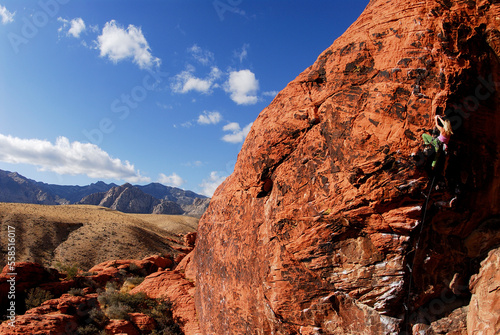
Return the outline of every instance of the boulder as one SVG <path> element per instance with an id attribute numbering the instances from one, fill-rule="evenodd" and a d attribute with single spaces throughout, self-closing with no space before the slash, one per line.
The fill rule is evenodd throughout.
<path id="1" fill-rule="evenodd" d="M 106 325 L 104 329 L 110 334 L 121 334 L 134 335 L 138 335 L 140 334 L 139 330 L 135 327 L 131 321 L 125 320 L 116 320 L 114 319 L 109 321 Z"/>
<path id="2" fill-rule="evenodd" d="M 151 317 L 142 313 L 129 313 L 130 320 L 141 332 L 145 333 L 149 333 L 155 329 L 156 328 L 156 324 L 155 320 Z"/>
<path id="3" fill-rule="evenodd" d="M 428 1 L 420 2 L 372 0 L 356 22 L 308 68 L 282 90 L 254 122 L 239 155 L 234 171 L 218 188 L 200 222 L 191 263 L 196 274 L 196 310 L 203 334 L 290 334 L 304 331 L 328 334 L 393 334 L 405 331 L 409 334 L 414 324 L 429 325 L 465 305 L 470 293 L 466 283 L 477 270 L 474 265 L 480 255 L 467 249 L 478 240 L 465 241 L 485 223 L 500 214 L 500 97 L 498 91 L 500 79 L 499 24 L 500 4 L 496 1 Z M 436 167 L 431 167 L 432 153 L 424 150 L 421 135 L 433 131 L 436 113 L 450 118 L 454 132 L 446 155 L 442 155 Z M 484 243 L 486 253 L 496 243 Z"/>
<path id="4" fill-rule="evenodd" d="M 142 292 L 146 294 L 151 298 L 168 298 L 173 304 L 173 317 L 181 320 L 182 328 L 186 335 L 192 335 L 201 334 L 200 328 L 196 314 L 194 302 L 194 294 L 195 288 L 193 283 L 185 278 L 180 272 L 167 270 L 154 273 L 150 275 L 139 285 L 130 291 L 130 294 Z"/>
<path id="5" fill-rule="evenodd" d="M 475 334 L 492 335 L 500 333 L 500 270 L 500 247 L 490 251 L 487 258 L 481 263 L 481 267 L 479 273 L 471 277 L 470 287 L 472 294 L 469 310 L 467 317 L 467 327 L 469 335 Z"/>

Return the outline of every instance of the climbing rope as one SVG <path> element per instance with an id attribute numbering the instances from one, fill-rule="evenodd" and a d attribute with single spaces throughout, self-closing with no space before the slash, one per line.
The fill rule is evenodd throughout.
<path id="1" fill-rule="evenodd" d="M 409 311 L 410 313 L 409 304 L 411 296 L 411 292 L 413 277 L 413 271 L 418 250 L 421 238 L 421 235 L 425 224 L 426 218 L 427 209 L 430 197 L 433 189 L 436 176 L 433 176 L 429 190 L 429 191 L 426 197 L 422 218 L 422 220 L 419 233 L 418 234 L 417 242 L 415 246 L 415 252 L 410 270 L 410 275 L 408 291 L 408 295 L 405 307 L 406 311 L 406 322 L 407 328 L 409 325 Z"/>

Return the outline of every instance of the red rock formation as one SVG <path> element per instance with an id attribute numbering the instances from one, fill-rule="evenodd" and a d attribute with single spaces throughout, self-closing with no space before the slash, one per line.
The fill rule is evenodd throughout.
<path id="1" fill-rule="evenodd" d="M 113 334 L 120 334 L 135 335 L 139 335 L 140 333 L 139 332 L 130 321 L 124 320 L 110 320 L 110 321 L 105 327 L 105 329 L 108 333 Z"/>
<path id="2" fill-rule="evenodd" d="M 144 282 L 129 293 L 145 292 L 154 298 L 166 296 L 170 298 L 174 305 L 174 316 L 178 317 L 185 321 L 186 334 L 199 334 L 194 303 L 194 285 L 178 272 L 169 270 L 157 272 L 160 268 L 172 268 L 174 262 L 170 259 L 154 255 L 141 260 L 119 260 L 104 262 L 93 267 L 88 276 L 78 276 L 72 281 L 58 281 L 61 276 L 56 270 L 50 271 L 35 263 L 18 263 L 16 271 L 16 314 L 14 328 L 7 322 L 0 323 L 0 334 L 5 335 L 32 334 L 76 334 L 77 327 L 88 324 L 90 317 L 90 311 L 94 308 L 99 308 L 95 287 L 85 287 L 82 291 L 82 296 L 75 296 L 68 294 L 62 294 L 70 289 L 91 283 L 102 288 L 111 281 L 120 283 L 131 274 L 150 275 Z M 111 320 L 104 326 L 110 334 L 131 334 L 150 333 L 157 325 L 152 317 L 139 313 L 129 313 L 130 321 L 116 320 Z M 35 286 L 50 291 L 57 298 L 46 301 L 40 306 L 29 310 L 24 314 L 23 292 Z M 8 302 L 8 271 L 7 266 L 0 276 L 0 288 L 4 293 L 1 297 L 3 303 Z"/>
<path id="3" fill-rule="evenodd" d="M 414 324 L 429 325 L 456 310 L 456 328 L 463 327 L 463 307 L 470 300 L 469 277 L 479 270 L 476 265 L 495 243 L 491 238 L 498 235 L 498 225 L 490 227 L 493 235 L 486 237 L 481 223 L 500 214 L 500 104 L 498 91 L 500 79 L 500 2 L 477 0 L 411 2 L 372 0 L 360 18 L 306 70 L 285 88 L 255 121 L 239 155 L 234 172 L 218 189 L 200 222 L 195 251 L 190 264 L 196 272 L 196 301 L 198 317 L 204 334 L 312 334 L 392 334 L 410 330 Z M 445 112 L 451 120 L 454 132 L 448 155 L 433 172 L 421 152 L 421 135 L 434 127 L 434 114 Z M 467 248 L 478 245 L 485 249 L 480 252 Z M 479 242 L 482 237 L 489 241 L 485 246 Z"/>
<path id="4" fill-rule="evenodd" d="M 54 335 L 75 333 L 76 330 L 88 316 L 88 312 L 94 307 L 98 305 L 97 300 L 97 294 L 90 294 L 83 297 L 64 294 L 59 298 L 46 301 L 40 306 L 29 310 L 26 314 L 17 316 L 13 327 L 6 323 L 0 324 L 0 334 L 5 335 L 35 334 Z"/>
<path id="5" fill-rule="evenodd" d="M 130 320 L 140 331 L 145 333 L 149 333 L 155 329 L 156 328 L 156 324 L 155 320 L 151 317 L 141 313 L 129 313 L 130 319 Z"/>
<path id="6" fill-rule="evenodd" d="M 468 328 L 485 335 L 492 335 L 500 333 L 500 273 L 498 269 L 500 268 L 500 248 L 491 251 L 488 256 L 481 264 L 481 268 L 479 274 L 473 276 L 470 284 L 472 295 L 467 321 Z"/>
<path id="7" fill-rule="evenodd" d="M 11 289 L 11 284 L 8 280 L 13 276 L 14 282 L 13 288 L 17 299 L 22 302 L 25 298 L 25 292 L 31 288 L 40 287 L 49 291 L 59 293 L 66 292 L 69 288 L 67 282 L 59 282 L 59 278 L 62 277 L 57 270 L 53 270 L 49 271 L 39 264 L 26 262 L 18 262 L 11 270 L 8 264 L 5 266 L 0 274 L 0 308 L 4 309 L 9 303 L 9 293 Z M 19 313 L 24 312 L 24 305 L 21 303 L 17 303 L 16 310 Z M 57 281 L 57 285 L 49 285 L 53 283 Z M 63 288 L 67 288 L 65 292 Z M 16 273 L 12 276 L 11 273 Z"/>
<path id="8" fill-rule="evenodd" d="M 142 292 L 146 293 L 150 298 L 168 298 L 173 304 L 173 311 L 174 317 L 179 319 L 183 322 L 182 329 L 186 335 L 192 335 L 201 334 L 200 327 L 197 320 L 194 302 L 194 284 L 188 280 L 178 271 L 160 271 L 150 275 L 139 285 L 129 292 L 132 294 Z"/>

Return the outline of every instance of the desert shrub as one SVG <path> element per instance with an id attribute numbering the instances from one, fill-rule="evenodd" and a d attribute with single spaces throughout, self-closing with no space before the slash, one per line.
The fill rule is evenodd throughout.
<path id="1" fill-rule="evenodd" d="M 132 294 L 124 293 L 119 291 L 115 288 L 107 286 L 107 290 L 102 294 L 98 296 L 98 300 L 101 306 L 104 307 L 105 313 L 109 318 L 114 319 L 126 319 L 128 313 L 141 309 L 141 306 L 145 304 L 147 297 L 144 293 Z"/>
<path id="2" fill-rule="evenodd" d="M 99 330 L 99 328 L 92 324 L 90 324 L 88 325 L 82 326 L 77 329 L 76 333 L 79 335 L 107 335 L 107 332 L 103 330 Z"/>
<path id="3" fill-rule="evenodd" d="M 134 273 L 135 272 L 139 272 L 141 271 L 141 267 L 137 265 L 138 264 L 131 262 L 133 263 L 130 263 L 129 267 L 129 271 Z"/>
<path id="4" fill-rule="evenodd" d="M 56 262 L 55 265 L 56 269 L 57 269 L 62 273 L 66 275 L 66 279 L 72 280 L 71 279 L 75 278 L 79 271 L 79 269 L 78 265 L 74 264 L 70 264 L 58 262 Z"/>
<path id="5" fill-rule="evenodd" d="M 105 314 L 100 308 L 96 307 L 92 309 L 91 309 L 89 313 L 89 315 L 90 321 L 98 327 L 101 328 L 108 322 L 108 318 Z"/>
<path id="6" fill-rule="evenodd" d="M 129 313 L 130 313 L 134 311 L 131 307 L 125 304 L 121 303 L 119 303 L 112 305 L 108 306 L 105 310 L 105 314 L 108 318 L 113 319 L 128 320 L 129 318 L 128 312 Z"/>
<path id="7" fill-rule="evenodd" d="M 143 311 L 148 315 L 152 317 L 157 323 L 157 335 L 172 335 L 183 334 L 183 333 L 179 325 L 180 321 L 174 319 L 172 309 L 172 303 L 167 299 L 154 299 L 152 307 L 149 311 Z"/>
<path id="8" fill-rule="evenodd" d="M 97 290 L 102 285 L 100 285 L 94 280 L 90 278 L 82 277 L 77 277 L 76 281 L 78 286 L 86 288 L 86 287 L 91 288 L 92 288 L 93 291 Z"/>
<path id="9" fill-rule="evenodd" d="M 25 301 L 26 307 L 27 310 L 40 306 L 42 303 L 53 298 L 53 295 L 49 292 L 44 290 L 37 287 L 38 288 L 33 288 L 28 291 L 26 297 Z"/>
<path id="10" fill-rule="evenodd" d="M 119 284 L 116 282 L 112 281 L 108 281 L 107 283 L 106 281 L 105 290 L 108 291 L 115 291 L 119 289 Z"/>
<path id="11" fill-rule="evenodd" d="M 146 294 L 141 292 L 136 294 L 123 293 L 114 288 L 110 288 L 97 297 L 100 304 L 104 309 L 107 316 L 113 319 L 127 319 L 130 312 L 139 312 L 150 316 L 157 322 L 157 329 L 151 334 L 164 335 L 172 335 L 183 334 L 178 321 L 174 319 L 172 309 L 172 303 L 167 299 L 157 299 L 149 298 Z"/>
<path id="12" fill-rule="evenodd" d="M 144 281 L 145 277 L 131 277 L 127 279 L 127 281 L 136 286 L 140 284 Z"/>
<path id="13" fill-rule="evenodd" d="M 120 290 L 123 293 L 127 293 L 138 285 L 144 281 L 145 277 L 130 277 L 126 279 L 122 286 Z"/>
<path id="14" fill-rule="evenodd" d="M 105 325 L 109 320 L 104 313 L 99 307 L 94 307 L 89 311 L 88 316 L 89 318 L 86 320 L 87 324 L 81 326 L 76 330 L 76 335 L 107 335 L 108 333 L 103 329 Z"/>
<path id="15" fill-rule="evenodd" d="M 69 294 L 73 296 L 83 296 L 84 294 L 83 289 L 81 288 L 72 288 L 68 291 L 68 295 Z"/>

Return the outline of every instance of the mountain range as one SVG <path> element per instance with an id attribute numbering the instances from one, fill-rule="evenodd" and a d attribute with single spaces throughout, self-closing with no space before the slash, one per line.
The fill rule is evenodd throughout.
<path id="1" fill-rule="evenodd" d="M 108 184 L 101 181 L 84 186 L 47 184 L 29 179 L 15 172 L 0 170 L 0 202 L 28 203 L 48 205 L 85 204 L 102 206 L 128 213 L 145 213 L 187 215 L 200 217 L 208 206 L 210 198 L 188 191 L 173 187 L 166 186 L 158 183 L 153 183 L 146 185 L 132 185 L 128 183 L 120 186 L 113 183 Z"/>

